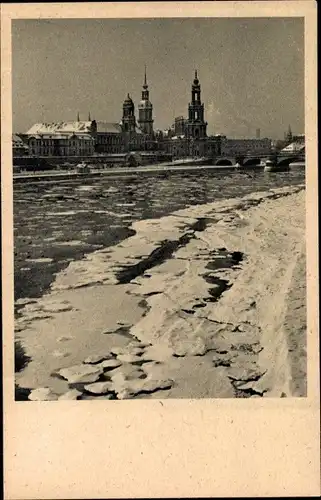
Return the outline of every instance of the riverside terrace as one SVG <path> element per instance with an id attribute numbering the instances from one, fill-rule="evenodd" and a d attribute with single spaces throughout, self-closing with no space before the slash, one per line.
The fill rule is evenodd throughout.
<path id="1" fill-rule="evenodd" d="M 272 159 L 277 166 L 286 166 L 292 163 L 305 161 L 305 152 L 281 152 L 269 155 L 254 155 L 250 153 L 246 155 L 224 155 L 212 157 L 179 159 L 173 162 L 170 155 L 162 153 L 135 153 L 112 155 L 102 155 L 67 157 L 45 157 L 23 156 L 13 158 L 14 174 L 25 171 L 67 170 L 71 170 L 79 163 L 84 162 L 89 165 L 98 169 L 107 167 L 118 166 L 135 167 L 159 164 L 174 165 L 185 160 L 192 166 L 195 161 L 195 166 L 199 165 L 216 166 L 233 166 L 237 164 L 244 167 L 258 167 L 262 160 Z"/>

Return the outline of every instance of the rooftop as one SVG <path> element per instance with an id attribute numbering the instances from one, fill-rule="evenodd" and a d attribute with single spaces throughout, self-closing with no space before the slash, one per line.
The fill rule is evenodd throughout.
<path id="1" fill-rule="evenodd" d="M 13 147 L 27 147 L 23 140 L 22 139 L 18 134 L 13 134 L 12 137 L 12 141 Z"/>
<path id="2" fill-rule="evenodd" d="M 305 150 L 305 145 L 300 142 L 294 142 L 282 149 L 282 152 L 304 152 Z"/>
<path id="3" fill-rule="evenodd" d="M 100 133 L 120 133 L 121 131 L 121 126 L 119 123 L 100 121 L 98 121 L 96 122 L 97 126 L 97 132 Z"/>
<path id="4" fill-rule="evenodd" d="M 41 123 L 36 123 L 28 130 L 27 134 L 30 135 L 38 134 L 42 135 L 45 134 L 68 133 L 76 133 L 80 132 L 87 133 L 91 132 L 92 121 L 71 121 L 69 122 L 63 122 Z"/>

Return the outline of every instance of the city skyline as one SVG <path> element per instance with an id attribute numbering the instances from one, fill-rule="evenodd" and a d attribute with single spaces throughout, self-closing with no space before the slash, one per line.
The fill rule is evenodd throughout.
<path id="1" fill-rule="evenodd" d="M 205 119 L 208 123 L 208 135 L 221 133 L 231 137 L 255 137 L 257 128 L 261 130 L 261 137 L 282 138 L 289 125 L 295 134 L 304 133 L 304 27 L 302 18 L 195 19 L 114 19 L 92 20 L 21 20 L 13 22 L 12 31 L 13 53 L 13 132 L 26 132 L 34 123 L 76 120 L 77 114 L 84 120 L 91 114 L 91 119 L 120 122 L 123 102 L 129 92 L 135 104 L 136 119 L 143 84 L 145 64 L 156 129 L 169 128 L 177 115 L 186 117 L 194 71 L 198 70 L 205 110 Z"/>

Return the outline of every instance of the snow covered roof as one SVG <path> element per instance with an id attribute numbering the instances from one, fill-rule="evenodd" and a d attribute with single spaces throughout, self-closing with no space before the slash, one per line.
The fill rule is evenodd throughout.
<path id="1" fill-rule="evenodd" d="M 53 134 L 48 134 L 44 133 L 40 135 L 38 134 L 30 134 L 29 140 L 34 138 L 39 139 L 49 139 L 58 140 L 62 139 L 64 140 L 73 138 L 73 137 L 79 140 L 80 139 L 89 140 L 94 141 L 93 137 L 89 134 L 78 134 L 80 133 L 74 134 L 75 133 L 69 134 L 66 133 L 64 134 L 57 133 Z"/>
<path id="2" fill-rule="evenodd" d="M 300 142 L 294 142 L 290 144 L 281 150 L 283 151 L 281 152 L 299 152 L 304 150 L 305 149 L 305 145 Z"/>
<path id="3" fill-rule="evenodd" d="M 12 137 L 12 141 L 14 146 L 22 146 L 24 144 L 21 138 L 17 134 L 13 134 Z"/>
<path id="4" fill-rule="evenodd" d="M 13 147 L 18 148 L 25 148 L 27 149 L 28 147 L 23 140 L 18 134 L 13 134 L 12 137 L 12 143 Z"/>
<path id="5" fill-rule="evenodd" d="M 72 121 L 70 122 L 63 122 L 41 123 L 36 123 L 28 130 L 27 134 L 29 135 L 38 134 L 42 135 L 44 134 L 69 133 L 77 133 L 81 132 L 85 133 L 87 132 L 91 132 L 91 128 L 92 122 L 90 121 Z"/>
<path id="6" fill-rule="evenodd" d="M 98 121 L 96 122 L 97 126 L 97 133 L 120 133 L 121 131 L 121 126 L 119 123 L 100 121 Z"/>
<path id="7" fill-rule="evenodd" d="M 177 136 L 173 136 L 172 139 L 173 140 L 184 139 L 185 137 L 185 135 L 175 135 Z"/>

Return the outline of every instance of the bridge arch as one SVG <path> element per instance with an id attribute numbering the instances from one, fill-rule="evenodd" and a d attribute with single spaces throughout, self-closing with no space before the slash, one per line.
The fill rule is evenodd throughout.
<path id="1" fill-rule="evenodd" d="M 277 165 L 280 166 L 288 166 L 293 162 L 298 161 L 298 157 L 293 157 L 293 156 L 291 157 L 279 158 L 277 162 Z"/>
<path id="2" fill-rule="evenodd" d="M 259 165 L 261 161 L 261 159 L 256 157 L 251 157 L 243 160 L 243 166 L 246 166 Z"/>
<path id="3" fill-rule="evenodd" d="M 233 161 L 231 159 L 227 158 L 222 158 L 218 160 L 215 163 L 216 166 L 231 166 L 233 165 Z"/>

